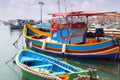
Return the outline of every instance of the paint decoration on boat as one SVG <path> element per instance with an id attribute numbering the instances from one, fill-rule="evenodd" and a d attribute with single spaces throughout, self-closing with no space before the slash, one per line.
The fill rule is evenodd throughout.
<path id="1" fill-rule="evenodd" d="M 66 62 L 61 61 L 56 59 L 49 56 L 47 56 L 41 53 L 41 54 L 34 51 L 27 49 L 23 49 L 25 50 L 21 49 L 23 50 L 19 51 L 18 55 L 17 55 L 15 60 L 17 65 L 21 68 L 23 75 L 31 80 L 34 78 L 36 80 L 75 80 L 76 77 L 81 76 L 81 78 L 90 79 L 94 79 L 98 80 L 97 70 L 95 69 L 88 68 L 87 70 L 83 70 L 82 68 L 75 67 L 71 65 Z"/>
<path id="2" fill-rule="evenodd" d="M 96 31 L 97 32 L 88 32 L 88 28 L 87 24 L 89 16 L 91 16 L 100 15 L 96 13 L 89 13 L 81 11 L 77 12 L 73 12 L 59 13 L 52 14 L 53 18 L 53 22 L 51 24 L 50 28 L 50 32 L 40 30 L 31 26 L 30 24 L 26 24 L 24 27 L 23 32 L 24 37 L 26 38 L 26 42 L 27 46 L 28 47 L 33 50 L 40 51 L 38 52 L 42 51 L 45 53 L 57 54 L 65 56 L 71 56 L 85 58 L 103 58 L 107 59 L 109 58 L 118 59 L 119 51 L 119 47 L 118 40 L 117 38 L 107 37 L 104 31 L 105 30 L 101 28 L 97 28 Z M 56 18 L 57 17 L 59 18 Z"/>

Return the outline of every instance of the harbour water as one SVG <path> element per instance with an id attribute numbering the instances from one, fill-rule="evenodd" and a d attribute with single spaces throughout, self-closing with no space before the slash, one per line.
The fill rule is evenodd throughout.
<path id="1" fill-rule="evenodd" d="M 18 39 L 18 38 L 21 33 L 21 31 L 17 30 L 11 30 L 10 27 L 2 24 L 1 26 L 0 24 L 0 31 L 1 35 L 0 42 L 1 47 L 0 48 L 0 67 L 1 65 L 0 72 L 0 80 L 28 80 L 23 76 L 22 75 L 21 70 L 13 63 L 12 59 L 15 55 L 22 47 L 23 46 L 25 46 L 24 42 L 24 38 L 22 37 Z M 57 57 L 57 59 L 66 61 L 67 62 L 75 66 L 80 67 L 85 69 L 90 68 L 94 68 L 98 70 L 98 74 L 100 78 L 100 80 L 120 80 L 119 75 L 120 77 L 120 74 L 118 62 L 113 62 L 100 60 L 88 59 L 79 59 L 67 58 L 63 58 Z M 13 44 L 17 39 L 18 45 L 17 42 L 15 47 Z M 6 63 L 8 60 L 9 62 L 6 65 Z M 53 56 L 51 57 L 56 57 L 54 56 Z"/>

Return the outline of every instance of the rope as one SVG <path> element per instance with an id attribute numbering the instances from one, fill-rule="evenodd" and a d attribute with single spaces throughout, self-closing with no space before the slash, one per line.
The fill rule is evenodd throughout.
<path id="1" fill-rule="evenodd" d="M 18 46 L 18 42 L 22 35 L 22 30 L 19 36 L 15 42 L 13 44 L 17 50 Z"/>
<path id="2" fill-rule="evenodd" d="M 16 54 L 6 62 L 6 64 L 12 60 L 14 60 L 17 54 Z"/>

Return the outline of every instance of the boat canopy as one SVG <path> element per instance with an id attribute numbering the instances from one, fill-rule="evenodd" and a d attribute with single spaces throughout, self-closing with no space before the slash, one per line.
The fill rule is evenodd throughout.
<path id="1" fill-rule="evenodd" d="M 100 14 L 96 12 L 90 12 L 78 11 L 73 11 L 75 12 L 70 12 L 58 13 L 50 14 L 54 17 L 61 16 L 95 16 Z"/>

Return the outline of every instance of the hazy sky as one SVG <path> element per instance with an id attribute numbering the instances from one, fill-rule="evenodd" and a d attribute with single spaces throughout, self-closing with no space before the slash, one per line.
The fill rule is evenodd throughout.
<path id="1" fill-rule="evenodd" d="M 43 9 L 43 20 L 51 18 L 51 16 L 46 14 L 58 12 L 58 6 L 57 2 L 58 0 L 0 0 L 0 20 L 18 19 L 34 19 L 39 20 L 40 18 L 40 5 L 37 3 L 40 1 L 44 2 Z M 60 1 L 61 11 L 64 12 L 65 10 L 65 4 L 66 6 L 67 11 L 71 11 L 71 4 L 73 4 L 73 11 L 82 11 L 80 10 L 89 11 L 116 11 L 120 12 L 120 0 L 65 0 L 66 3 L 64 3 L 64 0 L 59 0 Z"/>

